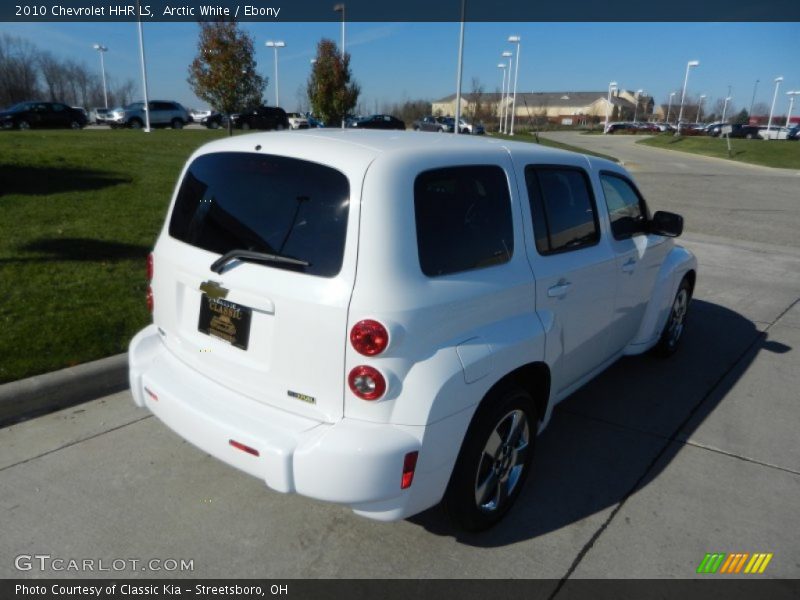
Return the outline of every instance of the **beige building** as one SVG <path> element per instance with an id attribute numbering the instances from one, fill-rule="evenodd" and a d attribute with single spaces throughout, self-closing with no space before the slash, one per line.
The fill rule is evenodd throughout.
<path id="1" fill-rule="evenodd" d="M 607 110 L 610 118 L 616 106 L 620 120 L 624 113 L 628 119 L 633 118 L 636 100 L 635 93 L 625 90 L 619 90 L 613 94 L 609 105 L 607 91 L 589 92 L 543 92 L 517 93 L 516 101 L 515 120 L 527 123 L 535 119 L 545 119 L 549 122 L 564 125 L 586 125 L 605 120 Z M 506 102 L 510 111 L 513 97 L 504 99 L 500 93 L 486 93 L 479 96 L 483 114 L 498 118 Z M 455 93 L 432 103 L 432 111 L 434 115 L 455 115 Z M 652 97 L 640 95 L 637 120 L 663 118 L 663 115 L 653 114 L 654 103 Z M 470 116 L 475 112 L 475 96 L 469 93 L 461 96 L 461 115 Z"/>

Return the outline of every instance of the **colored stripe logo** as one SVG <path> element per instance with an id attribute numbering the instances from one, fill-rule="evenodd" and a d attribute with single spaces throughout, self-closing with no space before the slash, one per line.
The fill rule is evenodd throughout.
<path id="1" fill-rule="evenodd" d="M 773 557 L 773 553 L 732 553 L 728 554 L 724 553 L 707 553 L 695 571 L 699 574 L 762 574 Z"/>

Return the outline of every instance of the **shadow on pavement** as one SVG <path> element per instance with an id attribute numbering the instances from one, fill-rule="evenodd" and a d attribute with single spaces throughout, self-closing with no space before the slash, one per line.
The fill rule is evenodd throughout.
<path id="1" fill-rule="evenodd" d="M 0 188 L 0 196 L 7 195 L 48 195 L 68 192 L 97 190 L 125 183 L 130 183 L 131 179 L 112 172 L 66 167 L 35 167 L 0 164 L 0 180 L 3 184 Z"/>
<path id="2" fill-rule="evenodd" d="M 533 470 L 522 494 L 508 516 L 495 528 L 480 534 L 462 533 L 452 528 L 440 508 L 436 507 L 408 519 L 434 534 L 454 537 L 463 544 L 480 547 L 498 547 L 530 539 L 559 529 L 616 505 L 657 477 L 680 449 L 680 444 L 671 443 L 679 432 L 690 436 L 689 421 L 696 427 L 716 408 L 716 404 L 746 371 L 758 352 L 746 352 L 750 348 L 780 353 L 791 351 L 790 347 L 767 339 L 750 320 L 722 306 L 695 299 L 692 303 L 683 345 L 673 357 L 664 361 L 648 355 L 624 358 L 583 388 L 562 402 L 555 410 L 550 425 L 537 441 Z"/>

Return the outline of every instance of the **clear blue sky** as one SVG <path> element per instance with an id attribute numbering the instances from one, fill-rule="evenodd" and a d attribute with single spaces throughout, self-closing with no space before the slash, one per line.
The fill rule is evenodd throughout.
<path id="1" fill-rule="evenodd" d="M 577 91 L 604 90 L 612 79 L 629 90 L 643 89 L 663 103 L 670 92 L 681 88 L 687 60 L 698 59 L 701 63 L 690 75 L 689 94 L 706 94 L 711 101 L 724 97 L 730 84 L 736 108 L 749 107 L 755 81 L 760 79 L 756 102 L 771 103 L 775 76 L 784 76 L 775 113 L 784 113 L 789 102 L 784 91 L 800 89 L 800 37 L 795 23 L 467 23 L 464 62 L 464 92 L 469 91 L 472 78 L 477 76 L 489 92 L 500 88 L 501 72 L 497 67 L 502 50 L 511 49 L 505 38 L 514 33 L 522 37 L 518 91 Z M 420 98 L 433 100 L 455 92 L 459 23 L 348 23 L 346 33 L 347 50 L 352 54 L 352 70 L 362 89 L 362 104 L 366 112 L 374 112 L 376 103 Z M 99 59 L 90 46 L 96 41 L 109 47 L 106 64 L 107 74 L 140 83 L 136 27 L 134 23 L 0 23 L 0 30 L 26 39 L 63 57 L 84 62 L 99 69 Z M 241 24 L 255 37 L 259 70 L 271 80 L 265 96 L 271 105 L 274 101 L 273 51 L 263 46 L 267 39 L 284 40 L 288 46 L 279 53 L 281 105 L 290 110 L 296 109 L 298 88 L 306 82 L 317 43 L 323 36 L 340 41 L 340 23 L 276 23 Z M 144 27 L 150 97 L 177 100 L 189 107 L 204 108 L 186 83 L 187 68 L 195 53 L 199 27 L 193 23 L 148 23 Z"/>

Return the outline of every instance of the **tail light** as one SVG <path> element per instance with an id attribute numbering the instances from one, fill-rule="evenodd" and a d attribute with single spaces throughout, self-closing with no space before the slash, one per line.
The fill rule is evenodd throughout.
<path id="1" fill-rule="evenodd" d="M 362 365 L 352 369 L 348 377 L 348 383 L 351 390 L 356 396 L 362 399 L 371 401 L 379 399 L 386 392 L 386 381 L 382 374 L 376 369 L 372 367 Z"/>
<path id="2" fill-rule="evenodd" d="M 381 323 L 373 320 L 362 320 L 355 324 L 350 333 L 350 340 L 354 349 L 361 354 L 367 356 L 376 356 L 385 350 L 388 345 L 389 337 L 387 330 Z"/>
<path id="3" fill-rule="evenodd" d="M 153 293 L 150 283 L 152 281 L 154 273 L 153 258 L 153 254 L 149 253 L 147 259 L 147 274 L 148 286 L 146 292 L 146 301 L 147 307 L 150 313 L 152 313 L 154 308 L 154 304 Z"/>
<path id="4" fill-rule="evenodd" d="M 401 482 L 401 489 L 406 489 L 411 486 L 413 479 L 418 457 L 418 451 L 410 452 L 405 455 L 404 460 Z"/>

